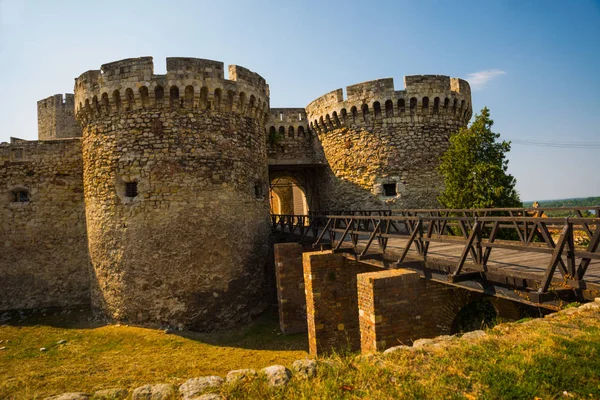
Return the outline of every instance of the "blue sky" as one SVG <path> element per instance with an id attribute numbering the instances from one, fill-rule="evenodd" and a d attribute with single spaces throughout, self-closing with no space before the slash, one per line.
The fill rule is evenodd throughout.
<path id="1" fill-rule="evenodd" d="M 130 57 L 154 56 L 156 73 L 165 72 L 166 56 L 181 56 L 207 58 L 244 66 L 261 74 L 271 86 L 271 107 L 302 107 L 315 98 L 329 91 L 363 81 L 393 76 L 397 89 L 403 88 L 403 75 L 420 74 L 440 74 L 471 79 L 474 111 L 488 105 L 495 123 L 494 128 L 504 139 L 569 143 L 600 144 L 600 2 L 587 0 L 555 1 L 311 1 L 149 1 L 34 1 L 0 0 L 0 103 L 0 141 L 8 141 L 11 136 L 34 140 L 37 134 L 36 101 L 57 93 L 72 92 L 75 77 L 104 63 Z M 517 179 L 517 187 L 523 200 L 532 200 L 600 195 L 600 146 L 582 148 L 529 146 L 515 143 L 509 155 L 509 170 Z"/>

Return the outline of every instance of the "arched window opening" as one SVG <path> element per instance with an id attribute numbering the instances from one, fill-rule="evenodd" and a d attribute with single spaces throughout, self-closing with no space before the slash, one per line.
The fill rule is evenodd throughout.
<path id="1" fill-rule="evenodd" d="M 332 129 L 334 128 L 329 114 L 326 114 L 326 125 L 328 129 Z"/>
<path id="2" fill-rule="evenodd" d="M 254 95 L 252 95 L 251 94 L 250 99 L 248 106 L 247 114 L 252 117 L 254 115 L 256 104 L 256 99 Z"/>
<path id="3" fill-rule="evenodd" d="M 386 117 L 389 118 L 394 116 L 393 109 L 393 103 L 391 100 L 387 100 L 385 103 Z"/>
<path id="4" fill-rule="evenodd" d="M 101 97 L 102 104 L 102 108 L 105 115 L 108 115 L 110 112 L 110 108 L 108 95 L 107 93 L 103 93 Z"/>
<path id="5" fill-rule="evenodd" d="M 428 97 L 424 97 L 422 101 L 422 113 L 424 114 L 428 114 L 429 112 L 429 99 Z"/>
<path id="6" fill-rule="evenodd" d="M 85 102 L 85 107 L 84 112 L 89 116 L 93 115 L 92 114 L 91 105 L 90 107 L 89 99 L 86 99 Z M 81 107 L 81 102 L 80 105 L 80 110 L 82 106 Z"/>
<path id="7" fill-rule="evenodd" d="M 356 124 L 357 110 L 357 109 L 354 105 L 351 109 L 352 123 L 355 124 Z"/>
<path id="8" fill-rule="evenodd" d="M 368 122 L 368 119 L 369 109 L 367 104 L 363 104 L 361 107 L 363 119 L 364 122 Z"/>
<path id="9" fill-rule="evenodd" d="M 239 97 L 238 112 L 242 114 L 244 113 L 246 104 L 246 95 L 243 91 L 242 93 L 240 93 Z"/>
<path id="10" fill-rule="evenodd" d="M 141 102 L 142 107 L 146 108 L 149 104 L 149 96 L 148 87 L 144 86 L 139 87 L 139 91 Z"/>
<path id="11" fill-rule="evenodd" d="M 187 85 L 184 91 L 184 100 L 185 108 L 191 110 L 193 109 L 194 101 L 194 90 L 193 86 L 189 85 L 188 87 Z"/>
<path id="12" fill-rule="evenodd" d="M 381 107 L 379 102 L 377 101 L 373 103 L 374 115 L 375 119 L 379 119 L 381 116 Z"/>
<path id="13" fill-rule="evenodd" d="M 444 103 L 444 108 L 446 112 L 449 106 L 449 102 L 450 102 L 449 98 L 445 98 Z"/>
<path id="14" fill-rule="evenodd" d="M 434 114 L 438 114 L 439 112 L 440 99 L 439 97 L 435 97 L 434 102 L 433 108 L 433 112 Z"/>
<path id="15" fill-rule="evenodd" d="M 288 137 L 292 139 L 294 138 L 294 127 L 292 126 L 290 126 L 288 130 Z"/>
<path id="16" fill-rule="evenodd" d="M 298 129 L 298 135 L 303 138 L 306 138 L 306 134 L 305 130 L 303 126 L 300 126 Z"/>
<path id="17" fill-rule="evenodd" d="M 113 93 L 113 102 L 115 106 L 115 110 L 117 113 L 121 111 L 121 99 L 119 90 L 115 90 Z"/>
<path id="18" fill-rule="evenodd" d="M 179 88 L 176 86 L 172 86 L 170 89 L 170 105 L 171 109 L 175 109 L 179 108 L 180 103 Z"/>
<path id="19" fill-rule="evenodd" d="M 97 118 L 98 117 L 101 115 L 101 109 L 98 100 L 97 96 L 94 96 L 92 100 L 92 105 Z"/>
<path id="20" fill-rule="evenodd" d="M 417 104 L 417 99 L 416 97 L 412 97 L 410 100 L 410 110 L 411 114 L 414 114 L 416 112 Z"/>
<path id="21" fill-rule="evenodd" d="M 334 111 L 332 115 L 333 115 L 333 121 L 336 127 L 340 127 L 341 126 L 340 121 L 338 115 L 336 111 Z"/>
<path id="22" fill-rule="evenodd" d="M 133 90 L 131 88 L 127 88 L 125 94 L 127 105 L 127 111 L 131 111 L 134 110 L 135 106 L 135 99 Z"/>
<path id="23" fill-rule="evenodd" d="M 229 90 L 227 93 L 227 106 L 226 111 L 233 111 L 234 97 L 235 96 L 233 91 Z"/>
<path id="24" fill-rule="evenodd" d="M 465 107 L 465 101 L 463 100 L 462 99 L 460 108 L 462 111 Z"/>
<path id="25" fill-rule="evenodd" d="M 398 108 L 399 114 L 404 114 L 405 112 L 405 100 L 403 99 L 399 99 L 398 102 Z"/>
<path id="26" fill-rule="evenodd" d="M 155 103 L 156 107 L 161 108 L 163 107 L 164 101 L 164 91 L 163 87 L 159 85 L 155 89 Z"/>
<path id="27" fill-rule="evenodd" d="M 347 111 L 344 107 L 341 111 L 342 122 L 345 124 L 346 124 L 347 118 Z"/>
<path id="28" fill-rule="evenodd" d="M 214 106 L 215 110 L 220 110 L 221 106 L 222 91 L 220 88 L 216 88 L 214 92 Z"/>
<path id="29" fill-rule="evenodd" d="M 279 128 L 279 133 L 283 139 L 284 136 L 285 138 L 285 127 L 281 126 Z"/>
<path id="30" fill-rule="evenodd" d="M 452 111 L 454 115 L 455 114 L 457 109 L 458 100 L 456 99 L 454 99 Z"/>
<path id="31" fill-rule="evenodd" d="M 200 103 L 199 105 L 201 110 L 207 110 L 209 106 L 208 101 L 208 88 L 204 86 L 204 87 L 201 88 L 200 95 Z"/>
<path id="32" fill-rule="evenodd" d="M 322 129 L 326 132 L 328 131 L 328 128 L 324 121 L 323 117 L 321 116 L 319 120 L 319 125 L 321 128 Z"/>

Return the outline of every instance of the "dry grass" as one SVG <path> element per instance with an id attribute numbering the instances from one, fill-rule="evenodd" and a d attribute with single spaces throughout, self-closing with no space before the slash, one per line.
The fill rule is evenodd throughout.
<path id="1" fill-rule="evenodd" d="M 294 377 L 289 385 L 282 389 L 270 389 L 263 380 L 237 386 L 224 386 L 221 391 L 225 398 L 280 399 L 470 399 L 600 399 L 600 311 L 586 311 L 570 315 L 561 315 L 557 318 L 526 321 L 501 325 L 489 331 L 486 338 L 472 341 L 456 340 L 441 347 L 402 351 L 388 357 L 377 356 L 367 360 L 350 355 L 335 356 L 335 367 L 322 365 L 317 377 L 307 381 Z"/>
<path id="2" fill-rule="evenodd" d="M 316 377 L 307 381 L 295 376 L 285 388 L 269 388 L 263 378 L 236 385 L 225 385 L 218 390 L 226 399 L 250 398 L 255 399 L 524 399 L 600 398 L 600 311 L 573 309 L 562 313 L 556 317 L 502 324 L 490 330 L 485 338 L 476 340 L 454 340 L 441 347 L 402 351 L 387 357 L 357 358 L 355 354 L 337 355 L 328 360 L 329 364 L 321 363 Z M 132 388 L 143 383 L 162 382 L 179 383 L 188 378 L 210 374 L 224 375 L 228 370 L 243 367 L 259 368 L 277 362 L 289 366 L 293 360 L 304 355 L 305 337 L 288 338 L 276 335 L 277 327 L 273 320 L 261 320 L 242 332 L 214 335 L 197 335 L 193 337 L 179 337 L 145 329 L 109 326 L 86 329 L 75 328 L 69 329 L 44 326 L 20 327 L 0 327 L 0 337 L 11 339 L 10 350 L 0 355 L 0 398 L 14 397 L 23 398 L 75 390 L 91 392 L 96 389 L 119 386 Z M 54 344 L 59 339 L 69 340 L 63 347 Z M 46 353 L 39 353 L 39 346 L 49 347 Z"/>
<path id="3" fill-rule="evenodd" d="M 168 383 L 179 384 L 192 377 L 214 374 L 224 376 L 229 370 L 243 368 L 261 368 L 274 364 L 291 364 L 295 359 L 307 357 L 305 335 L 281 336 L 275 316 L 264 315 L 245 328 L 227 332 L 204 334 L 186 332 L 181 334 L 166 334 L 162 331 L 142 328 L 109 325 L 103 326 L 87 322 L 88 314 L 77 314 L 64 318 L 43 318 L 29 319 L 19 324 L 0 326 L 0 347 L 6 346 L 6 350 L 0 351 L 0 399 L 14 398 L 21 399 L 41 398 L 54 394 L 76 391 L 92 392 L 96 390 L 114 387 L 132 388 L 148 383 Z M 57 345 L 59 340 L 66 340 L 67 344 Z M 40 351 L 41 346 L 48 349 L 44 352 Z"/>

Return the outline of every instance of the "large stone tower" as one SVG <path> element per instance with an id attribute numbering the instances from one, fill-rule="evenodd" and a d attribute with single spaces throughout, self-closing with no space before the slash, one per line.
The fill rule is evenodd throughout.
<path id="1" fill-rule="evenodd" d="M 460 79 L 436 75 L 405 76 L 405 90 L 395 91 L 392 78 L 371 81 L 346 87 L 347 97 L 344 101 L 342 88 L 315 99 L 305 108 L 312 130 L 316 132 L 329 167 L 322 183 L 321 193 L 326 196 L 325 203 L 332 209 L 351 209 L 369 207 L 379 207 L 384 204 L 396 207 L 438 207 L 437 196 L 443 188 L 443 181 L 437 170 L 440 157 L 448 147 L 449 136 L 467 124 L 472 115 L 471 94 L 468 82 Z"/>
<path id="2" fill-rule="evenodd" d="M 72 94 L 57 94 L 37 102 L 38 128 L 38 134 L 39 140 L 46 140 L 68 138 L 77 137 L 81 137 L 81 128 L 74 117 L 74 95 Z"/>
<path id="3" fill-rule="evenodd" d="M 83 128 L 84 191 L 90 258 L 95 272 L 92 304 L 114 319 L 140 324 L 180 326 L 198 330 L 220 329 L 244 321 L 264 308 L 263 279 L 269 229 L 267 187 L 268 173 L 264 124 L 269 112 L 269 87 L 261 76 L 239 66 L 229 66 L 229 80 L 224 79 L 224 63 L 194 58 L 167 58 L 167 75 L 154 75 L 152 57 L 143 57 L 110 63 L 81 75 L 75 82 L 75 113 Z"/>

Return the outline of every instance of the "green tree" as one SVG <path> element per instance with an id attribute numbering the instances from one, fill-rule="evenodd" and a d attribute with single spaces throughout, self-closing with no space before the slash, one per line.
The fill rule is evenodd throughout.
<path id="1" fill-rule="evenodd" d="M 441 159 L 439 170 L 444 178 L 445 190 L 437 199 L 444 208 L 481 208 L 504 207 L 523 207 L 515 187 L 516 180 L 513 176 L 507 173 L 508 160 L 505 155 L 510 149 L 510 142 L 497 141 L 501 134 L 491 132 L 493 122 L 490 118 L 490 112 L 487 107 L 482 109 L 481 114 L 477 115 L 470 127 L 461 129 L 450 137 L 450 146 Z"/>

